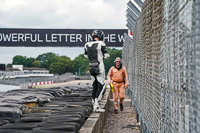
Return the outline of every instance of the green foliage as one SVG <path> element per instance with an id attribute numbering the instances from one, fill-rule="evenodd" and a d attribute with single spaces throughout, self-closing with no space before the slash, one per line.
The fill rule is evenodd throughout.
<path id="1" fill-rule="evenodd" d="M 86 74 L 88 74 L 89 67 L 89 63 L 88 59 L 84 57 L 84 54 L 81 54 L 75 58 L 73 62 L 74 62 L 74 72 L 75 72 L 79 73 L 79 69 L 80 71 L 80 73 L 85 75 Z"/>
<path id="2" fill-rule="evenodd" d="M 43 67 L 49 69 L 49 66 L 53 63 L 57 61 L 57 57 L 55 53 L 49 52 L 50 53 L 45 53 L 41 55 L 40 55 L 35 59 L 39 61 L 40 61 L 41 67 Z"/>
<path id="3" fill-rule="evenodd" d="M 105 69 L 105 73 L 107 74 L 110 68 L 114 65 L 114 61 L 116 57 L 118 57 L 122 58 L 122 50 L 119 50 L 114 48 L 110 49 L 112 48 L 107 48 L 107 52 L 109 53 L 110 57 L 109 59 L 104 60 Z"/>
<path id="4" fill-rule="evenodd" d="M 36 60 L 35 59 L 32 63 L 32 67 L 41 67 L 40 61 Z"/>
<path id="5" fill-rule="evenodd" d="M 61 56 L 57 57 L 57 58 L 56 62 L 51 63 L 49 67 L 49 71 L 50 73 L 59 74 L 59 75 L 63 74 L 67 72 L 73 72 L 74 68 L 74 65 L 70 58 L 65 56 Z"/>
<path id="6" fill-rule="evenodd" d="M 13 60 L 12 64 L 15 65 L 23 65 L 25 67 L 34 67 L 32 65 L 35 60 L 35 59 L 31 57 L 29 58 L 25 57 L 27 56 L 22 56 L 18 55 L 14 57 Z"/>
<path id="7" fill-rule="evenodd" d="M 78 56 L 72 61 L 69 57 L 65 56 L 59 56 L 54 53 L 48 52 L 50 53 L 45 53 L 38 56 L 36 59 L 31 57 L 32 58 L 28 58 L 25 56 L 16 55 L 13 59 L 12 65 L 22 65 L 25 67 L 43 67 L 48 69 L 50 73 L 59 74 L 59 75 L 63 74 L 67 72 L 72 72 L 70 73 L 76 72 L 79 74 L 84 75 L 89 73 L 89 63 L 88 59 L 84 57 L 84 54 L 81 54 Z M 113 48 L 107 48 L 108 53 L 110 54 L 110 58 L 104 60 L 106 74 L 107 74 L 110 68 L 110 67 L 114 65 L 114 61 L 116 57 L 122 57 L 122 50 L 120 50 Z M 9 66 L 11 66 L 10 64 Z"/>
<path id="8" fill-rule="evenodd" d="M 58 74 L 60 75 L 65 73 L 65 64 L 61 62 L 54 62 L 56 63 L 52 63 L 50 66 L 49 72 L 51 73 Z"/>
<path id="9" fill-rule="evenodd" d="M 34 58 L 30 57 L 31 58 L 26 58 L 25 63 L 24 61 L 24 66 L 27 67 L 32 67 L 32 65 L 35 60 Z"/>
<path id="10" fill-rule="evenodd" d="M 12 64 L 15 65 L 25 65 L 26 57 L 24 56 L 16 55 L 13 59 L 13 60 Z"/>
<path id="11" fill-rule="evenodd" d="M 10 64 L 7 64 L 7 68 L 12 68 L 12 64 L 8 63 Z"/>

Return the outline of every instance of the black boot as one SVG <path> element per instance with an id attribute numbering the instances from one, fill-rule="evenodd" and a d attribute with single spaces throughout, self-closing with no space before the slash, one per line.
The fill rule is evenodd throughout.
<path id="1" fill-rule="evenodd" d="M 120 104 L 120 111 L 123 111 L 123 104 Z"/>
<path id="2" fill-rule="evenodd" d="M 114 113 L 117 114 L 118 114 L 118 110 L 116 109 L 114 109 Z"/>

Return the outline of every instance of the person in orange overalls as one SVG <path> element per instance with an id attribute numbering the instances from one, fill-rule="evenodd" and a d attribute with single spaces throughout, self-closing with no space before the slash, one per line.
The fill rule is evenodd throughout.
<path id="1" fill-rule="evenodd" d="M 111 67 L 108 73 L 107 78 L 110 84 L 111 83 L 112 83 L 114 87 L 115 91 L 113 92 L 111 93 L 113 93 L 114 105 L 114 113 L 118 114 L 118 97 L 120 100 L 120 111 L 123 111 L 123 101 L 125 94 L 125 88 L 128 88 L 129 83 L 128 78 L 127 72 L 125 67 L 123 65 L 122 67 L 122 62 L 120 58 L 118 57 L 114 60 L 115 65 Z"/>

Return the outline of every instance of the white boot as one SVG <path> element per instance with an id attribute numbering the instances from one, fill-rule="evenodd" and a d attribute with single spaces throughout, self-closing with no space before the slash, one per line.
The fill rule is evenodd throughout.
<path id="1" fill-rule="evenodd" d="M 105 112 L 105 110 L 100 108 L 98 101 L 97 97 L 96 99 L 95 97 L 95 102 L 93 107 L 93 111 L 96 112 Z"/>
<path id="2" fill-rule="evenodd" d="M 94 107 L 94 99 L 92 99 L 92 104 Z"/>

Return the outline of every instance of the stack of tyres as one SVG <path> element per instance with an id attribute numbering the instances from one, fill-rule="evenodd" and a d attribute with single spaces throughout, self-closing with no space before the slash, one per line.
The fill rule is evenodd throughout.
<path id="1" fill-rule="evenodd" d="M 9 118 L 3 117 L 5 119 L 0 120 L 0 133 L 39 133 L 53 133 L 57 132 L 60 133 L 64 132 L 73 133 L 77 133 L 85 121 L 92 112 L 91 93 L 92 88 L 88 86 L 84 88 L 82 88 L 71 86 L 62 87 L 52 88 L 44 89 L 46 88 L 34 90 L 32 89 L 28 90 L 12 91 L 15 93 L 7 92 L 7 95 L 21 95 L 21 96 L 25 95 L 24 99 L 28 102 L 34 103 L 35 102 L 34 106 L 28 106 L 21 109 L 21 113 L 17 121 L 12 121 L 13 118 Z M 23 105 L 21 98 L 21 101 L 14 103 Z M 0 100 L 1 102 L 1 97 Z"/>

